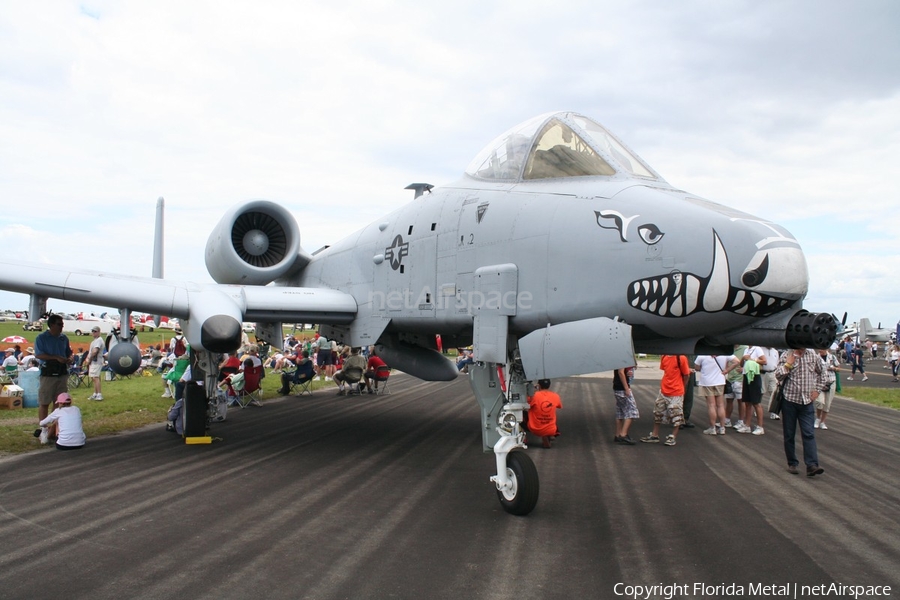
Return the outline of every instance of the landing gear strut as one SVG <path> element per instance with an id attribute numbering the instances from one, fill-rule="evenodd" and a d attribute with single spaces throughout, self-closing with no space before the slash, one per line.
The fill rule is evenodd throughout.
<path id="1" fill-rule="evenodd" d="M 496 485 L 498 498 L 503 508 L 511 514 L 522 516 L 530 513 L 536 506 L 539 494 L 539 480 L 537 470 L 533 462 L 525 452 L 525 432 L 522 424 L 530 385 L 525 378 L 520 364 L 517 360 L 509 366 L 509 379 L 508 388 L 504 375 L 506 366 L 498 363 L 481 362 L 470 365 L 470 383 L 481 408 L 483 443 L 485 451 L 493 450 L 496 460 L 497 474 L 490 479 Z"/>

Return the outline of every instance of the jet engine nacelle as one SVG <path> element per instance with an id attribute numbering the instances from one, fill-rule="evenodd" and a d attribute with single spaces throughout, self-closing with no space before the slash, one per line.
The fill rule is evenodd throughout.
<path id="1" fill-rule="evenodd" d="M 299 228 L 293 215 L 281 206 L 265 200 L 256 200 L 237 205 L 229 209 L 214 229 L 206 245 L 205 260 L 208 271 L 214 280 L 220 284 L 265 285 L 291 272 L 292 268 L 302 268 L 310 258 L 301 251 Z"/>

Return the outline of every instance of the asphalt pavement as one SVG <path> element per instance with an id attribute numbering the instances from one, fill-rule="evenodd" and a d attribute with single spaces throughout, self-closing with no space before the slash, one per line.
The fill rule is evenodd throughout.
<path id="1" fill-rule="evenodd" d="M 766 422 L 766 435 L 703 436 L 705 404 L 697 397 L 692 418 L 699 426 L 681 432 L 676 446 L 613 444 L 615 410 L 609 375 L 558 380 L 553 387 L 564 399 L 558 422 L 563 433 L 551 449 L 528 447 L 540 475 L 541 489 L 537 508 L 527 517 L 510 516 L 501 509 L 491 482 L 494 457 L 481 451 L 478 410 L 466 380 L 428 384 L 400 374 L 391 379 L 392 395 L 339 397 L 323 389 L 311 397 L 268 398 L 263 406 L 229 411 L 228 421 L 214 425 L 212 445 L 186 445 L 160 425 L 125 434 L 91 439 L 81 452 L 44 450 L 0 460 L 0 595 L 3 599 L 246 598 L 552 599 L 648 597 L 713 598 L 760 595 L 767 584 L 798 598 L 818 597 L 811 586 L 892 586 L 888 596 L 898 598 L 900 554 L 897 509 L 900 504 L 900 412 L 836 398 L 827 431 L 816 432 L 824 475 L 814 478 L 786 473 L 780 422 Z M 632 431 L 634 438 L 649 431 L 659 371 L 644 366 L 633 386 L 641 414 Z"/>

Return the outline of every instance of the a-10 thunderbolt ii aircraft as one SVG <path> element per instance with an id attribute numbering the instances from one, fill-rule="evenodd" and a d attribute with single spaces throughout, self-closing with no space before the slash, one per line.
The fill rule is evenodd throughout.
<path id="1" fill-rule="evenodd" d="M 807 262 L 797 241 L 781 226 L 676 189 L 599 123 L 577 113 L 564 112 L 540 115 L 513 128 L 483 148 L 459 180 L 442 188 L 412 183 L 413 201 L 312 256 L 301 248 L 297 222 L 283 206 L 267 201 L 249 201 L 231 208 L 212 231 L 204 258 L 215 284 L 201 284 L 5 262 L 0 267 L 0 288 L 31 294 L 32 314 L 44 313 L 47 296 L 178 317 L 193 348 L 194 374 L 205 373 L 208 397 L 214 389 L 214 353 L 236 350 L 240 343 L 242 321 L 257 322 L 257 336 L 280 345 L 282 322 L 318 322 L 325 337 L 356 346 L 375 344 L 388 365 L 425 380 L 450 380 L 457 376 L 456 366 L 434 347 L 437 333 L 448 347 L 473 344 L 477 362 L 468 375 L 481 408 L 484 449 L 495 453 L 497 472 L 493 478 L 502 507 L 514 514 L 527 514 L 537 505 L 539 485 L 537 470 L 523 449 L 522 417 L 532 380 L 609 370 L 633 364 L 634 352 L 684 354 L 716 352 L 737 343 L 782 347 L 826 347 L 833 341 L 836 324 L 831 314 L 811 314 L 801 308 L 808 284 Z M 206 434 L 206 399 L 200 386 L 188 386 L 185 427 L 187 437 Z M 110 361 L 119 372 L 137 368 L 132 344 L 117 344 Z"/>

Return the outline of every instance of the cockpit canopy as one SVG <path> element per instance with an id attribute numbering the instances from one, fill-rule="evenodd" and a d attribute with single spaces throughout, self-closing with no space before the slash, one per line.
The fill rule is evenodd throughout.
<path id="1" fill-rule="evenodd" d="M 503 181 L 516 181 L 571 177 L 614 176 L 618 174 L 655 180 L 662 178 L 601 125 L 582 115 L 570 112 L 560 112 L 540 115 L 514 127 L 488 144 L 469 165 L 465 174 L 478 179 Z"/>

